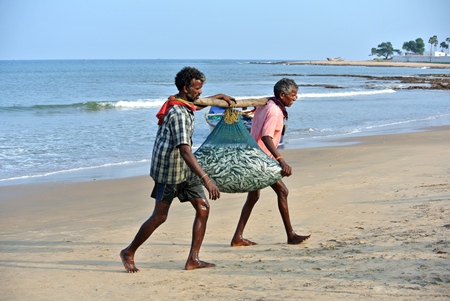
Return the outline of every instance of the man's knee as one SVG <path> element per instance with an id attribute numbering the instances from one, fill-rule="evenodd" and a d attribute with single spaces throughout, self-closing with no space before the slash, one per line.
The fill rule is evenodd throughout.
<path id="1" fill-rule="evenodd" d="M 253 191 L 248 193 L 247 200 L 247 202 L 253 203 L 254 204 L 259 200 L 260 196 L 260 190 L 256 191 Z"/>
<path id="2" fill-rule="evenodd" d="M 289 192 L 288 188 L 284 185 L 276 185 L 279 183 L 277 183 L 272 187 L 276 193 L 278 197 L 285 198 L 287 198 L 289 193 Z"/>
<path id="3" fill-rule="evenodd" d="M 204 216 L 208 216 L 209 214 L 210 207 L 209 203 L 206 199 L 200 198 L 199 199 L 195 199 L 191 201 L 195 209 L 199 215 Z"/>
<path id="4" fill-rule="evenodd" d="M 209 214 L 210 207 L 209 202 L 205 199 L 201 199 L 200 203 L 199 201 L 200 209 L 203 213 Z"/>
<path id="5" fill-rule="evenodd" d="M 284 187 L 280 190 L 280 194 L 286 198 L 288 197 L 289 192 L 288 188 Z"/>
<path id="6" fill-rule="evenodd" d="M 164 202 L 160 202 L 156 204 L 156 205 L 151 218 L 159 225 L 164 223 L 167 219 L 168 215 L 168 211 L 170 207 L 170 204 L 162 203 Z"/>
<path id="7" fill-rule="evenodd" d="M 164 223 L 167 219 L 168 215 L 166 215 L 168 214 L 158 213 L 153 215 L 153 218 L 156 223 L 160 225 Z"/>

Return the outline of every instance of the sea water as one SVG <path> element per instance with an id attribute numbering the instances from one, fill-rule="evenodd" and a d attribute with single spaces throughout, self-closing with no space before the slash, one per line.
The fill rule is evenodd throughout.
<path id="1" fill-rule="evenodd" d="M 31 182 L 73 178 L 77 180 L 99 179 L 148 174 L 154 140 L 157 129 L 156 113 L 168 96 L 177 93 L 174 81 L 175 74 L 184 66 L 193 66 L 205 73 L 207 80 L 203 87 L 202 98 L 222 92 L 239 99 L 273 96 L 273 84 L 283 77 L 293 78 L 300 86 L 297 101 L 288 110 L 289 114 L 283 148 L 295 148 L 325 146 L 339 138 L 365 135 L 410 132 L 429 126 L 450 124 L 450 95 L 449 91 L 427 90 L 401 90 L 395 89 L 406 85 L 396 81 L 367 79 L 347 75 L 398 76 L 450 73 L 449 69 L 433 69 L 382 67 L 328 66 L 277 64 L 268 61 L 236 60 L 49 60 L 45 61 L 0 61 L 0 186 L 25 180 Z M 196 111 L 196 122 L 193 140 L 194 148 L 199 146 L 211 131 L 204 118 L 205 110 Z M 335 89 L 326 88 L 322 85 L 334 85 L 340 87 Z"/>

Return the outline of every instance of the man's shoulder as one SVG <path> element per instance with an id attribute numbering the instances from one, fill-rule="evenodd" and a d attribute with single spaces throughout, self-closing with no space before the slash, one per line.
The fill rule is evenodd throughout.
<path id="1" fill-rule="evenodd" d="M 184 106 L 180 105 L 173 105 L 175 106 L 171 106 L 168 112 L 168 113 L 175 114 L 192 114 L 192 111 L 188 108 Z"/>
<path id="2" fill-rule="evenodd" d="M 272 101 L 268 101 L 266 105 L 262 107 L 261 108 L 260 112 L 262 112 L 265 114 L 277 114 L 282 113 L 281 109 Z M 256 112 L 255 113 L 256 115 Z"/>
<path id="3" fill-rule="evenodd" d="M 168 111 L 167 114 L 169 118 L 177 118 L 175 119 L 182 118 L 187 118 L 187 116 L 193 115 L 191 111 L 187 108 L 183 106 L 177 105 L 173 105 L 175 106 L 171 106 Z"/>

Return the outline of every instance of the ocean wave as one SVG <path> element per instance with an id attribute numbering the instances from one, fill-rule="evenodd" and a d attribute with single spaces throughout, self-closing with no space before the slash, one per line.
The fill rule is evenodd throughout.
<path id="1" fill-rule="evenodd" d="M 298 132 L 297 135 L 288 136 L 288 140 L 291 141 L 303 141 L 308 140 L 325 139 L 345 137 L 354 134 L 360 133 L 362 131 L 359 129 L 341 129 L 341 131 L 337 131 L 332 129 L 313 129 L 312 131 L 308 131 Z"/>
<path id="2" fill-rule="evenodd" d="M 162 106 L 166 100 L 166 99 L 163 100 L 148 100 L 128 101 L 119 101 L 114 104 L 115 109 L 116 108 L 127 108 L 131 109 L 146 108 L 158 108 Z"/>
<path id="3" fill-rule="evenodd" d="M 307 128 L 292 130 L 288 133 L 294 136 L 299 136 L 307 134 L 318 133 L 328 132 L 332 130 L 324 128 L 324 129 L 313 128 L 309 127 L 311 128 Z"/>
<path id="4" fill-rule="evenodd" d="M 122 100 L 118 101 L 91 101 L 78 103 L 64 104 L 48 104 L 28 106 L 18 106 L 0 107 L 0 111 L 6 111 L 4 112 L 13 111 L 53 111 L 74 110 L 97 111 L 103 110 L 118 109 L 130 109 L 153 108 L 159 108 L 167 99 L 139 99 L 141 100 L 131 101 Z"/>
<path id="5" fill-rule="evenodd" d="M 394 121 L 389 123 L 385 123 L 376 125 L 373 125 L 365 127 L 365 129 L 369 129 L 368 130 L 380 128 L 393 126 L 406 124 L 411 123 L 415 123 L 425 121 L 432 121 L 440 118 L 444 118 L 450 116 L 450 114 L 438 114 L 440 115 L 428 116 L 430 117 L 412 119 L 399 121 Z"/>
<path id="6" fill-rule="evenodd" d="M 121 109 L 135 109 L 158 108 L 162 106 L 166 99 L 161 98 L 159 99 L 141 99 L 129 101 L 130 100 L 108 101 L 91 101 L 67 104 L 45 104 L 29 106 L 19 106 L 17 105 L 5 107 L 0 107 L 0 111 L 6 112 L 11 111 L 61 111 L 68 110 L 95 111 Z M 321 98 L 344 97 L 390 93 L 394 93 L 397 91 L 390 89 L 385 89 L 383 90 L 355 91 L 328 93 L 299 93 L 298 98 Z M 249 98 L 271 97 L 268 95 L 264 95 L 262 96 L 236 96 L 235 98 L 239 100 Z"/>
<path id="7" fill-rule="evenodd" d="M 114 167 L 133 164 L 145 163 L 151 160 L 145 159 L 146 160 L 132 161 L 128 161 L 113 163 L 104 164 L 100 165 L 84 167 L 79 167 L 70 169 L 54 171 L 39 173 L 41 174 L 28 175 L 20 176 L 5 178 L 0 178 L 0 182 L 4 182 L 22 180 L 32 179 L 36 178 L 40 178 L 57 175 L 78 172 L 95 169 L 101 168 Z"/>

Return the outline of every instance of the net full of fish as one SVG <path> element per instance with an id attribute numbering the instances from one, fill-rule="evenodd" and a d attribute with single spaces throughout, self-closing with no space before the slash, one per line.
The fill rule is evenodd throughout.
<path id="1" fill-rule="evenodd" d="M 270 157 L 261 149 L 245 127 L 237 114 L 228 108 L 222 119 L 216 126 L 204 142 L 194 154 L 203 169 L 216 184 L 220 191 L 228 193 L 239 193 L 257 190 L 270 186 L 282 178 L 280 164 Z"/>

